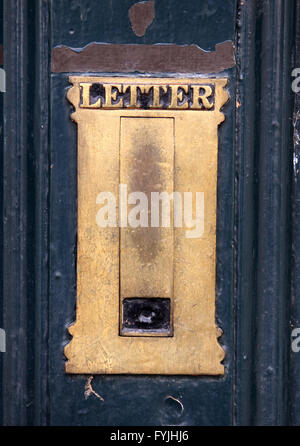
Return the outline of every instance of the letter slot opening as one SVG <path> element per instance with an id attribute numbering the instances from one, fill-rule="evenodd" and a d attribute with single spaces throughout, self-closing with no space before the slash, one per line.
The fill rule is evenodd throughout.
<path id="1" fill-rule="evenodd" d="M 164 298 L 128 298 L 123 300 L 123 312 L 122 329 L 121 334 L 125 335 L 129 334 L 133 335 L 136 334 L 140 335 L 159 334 L 170 336 L 172 335 L 171 324 L 171 316 L 170 312 L 171 310 L 170 299 Z"/>

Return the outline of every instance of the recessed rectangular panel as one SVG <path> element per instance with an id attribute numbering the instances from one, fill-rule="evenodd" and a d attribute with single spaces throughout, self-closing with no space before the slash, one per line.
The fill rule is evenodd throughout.
<path id="1" fill-rule="evenodd" d="M 172 204 L 171 200 L 166 203 L 169 212 L 169 220 L 164 222 L 167 227 L 161 227 L 162 221 L 162 200 L 154 200 L 153 193 L 159 198 L 158 194 L 172 194 L 174 187 L 174 120 L 170 118 L 121 118 L 120 141 L 120 178 L 121 190 L 119 199 L 129 203 L 127 211 L 127 227 L 120 228 L 120 314 L 121 318 L 120 327 L 122 335 L 143 335 L 143 331 L 124 330 L 122 303 L 124 298 L 138 297 L 143 298 L 164 297 L 170 299 L 172 308 L 173 291 L 174 253 L 174 237 Z M 154 330 L 152 335 L 172 335 L 172 323 L 167 330 L 161 331 Z M 156 216 L 159 227 L 153 227 L 153 221 Z M 151 326 L 148 326 L 147 335 L 151 335 Z M 122 215 L 122 204 L 120 207 Z"/>

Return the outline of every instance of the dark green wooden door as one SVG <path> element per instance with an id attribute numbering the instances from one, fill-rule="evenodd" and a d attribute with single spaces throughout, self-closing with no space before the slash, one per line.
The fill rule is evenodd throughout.
<path id="1" fill-rule="evenodd" d="M 291 71 L 297 64 L 297 2 L 280 0 L 154 0 L 154 14 L 145 9 L 140 16 L 130 13 L 137 0 L 4 0 L 3 33 L 4 63 L 7 79 L 6 91 L 3 95 L 3 148 L 0 159 L 2 167 L 1 198 L 1 326 L 6 331 L 6 353 L 1 353 L 1 419 L 3 425 L 97 425 L 101 426 L 168 425 L 180 426 L 261 424 L 265 425 L 296 424 L 300 422 L 299 358 L 291 349 L 291 329 L 299 326 L 298 253 L 298 154 L 297 119 L 293 138 L 293 108 L 296 95 L 291 88 Z M 92 382 L 87 375 L 66 375 L 64 347 L 70 340 L 67 329 L 75 320 L 76 290 L 77 184 L 77 126 L 69 120 L 72 107 L 66 98 L 70 75 L 78 72 L 86 74 L 152 76 L 207 75 L 228 77 L 229 102 L 222 108 L 227 120 L 219 127 L 216 293 L 216 322 L 223 332 L 220 342 L 226 353 L 224 376 L 142 376 L 94 375 Z M 149 69 L 144 70 L 133 64 L 134 50 L 127 62 L 121 53 L 114 53 L 109 60 L 95 62 L 87 57 L 75 66 L 64 56 L 55 59 L 58 47 L 65 46 L 80 52 L 90 43 L 103 44 L 143 45 L 172 44 L 179 48 L 195 45 L 208 52 L 224 49 L 209 72 L 205 65 L 192 72 L 182 62 L 179 50 L 170 61 L 147 60 Z M 103 401 L 93 393 L 86 392 L 88 382 Z"/>

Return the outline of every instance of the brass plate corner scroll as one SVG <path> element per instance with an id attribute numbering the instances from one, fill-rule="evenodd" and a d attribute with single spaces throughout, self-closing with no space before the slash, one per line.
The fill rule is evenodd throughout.
<path id="1" fill-rule="evenodd" d="M 217 328 L 215 320 L 216 212 L 218 141 L 218 126 L 225 119 L 221 109 L 228 99 L 226 78 L 189 78 L 103 77 L 71 76 L 70 81 L 73 85 L 68 92 L 68 98 L 75 108 L 72 118 L 78 125 L 78 237 L 76 322 L 68 329 L 73 338 L 65 349 L 67 374 L 117 374 L 224 375 L 224 352 L 218 342 L 221 330 Z"/>

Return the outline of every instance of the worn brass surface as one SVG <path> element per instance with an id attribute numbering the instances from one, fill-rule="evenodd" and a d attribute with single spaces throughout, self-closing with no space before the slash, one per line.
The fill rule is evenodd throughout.
<path id="1" fill-rule="evenodd" d="M 65 348 L 67 373 L 110 374 L 151 374 L 216 375 L 224 373 L 224 352 L 217 341 L 222 331 L 216 327 L 215 318 L 216 211 L 218 136 L 218 126 L 225 118 L 220 108 L 227 102 L 226 79 L 117 78 L 77 76 L 69 78 L 73 86 L 68 93 L 68 98 L 75 108 L 72 118 L 78 125 L 78 237 L 76 322 L 69 329 L 73 339 Z M 100 192 L 109 191 L 118 197 L 121 182 L 128 185 L 128 189 L 147 193 L 151 191 L 204 192 L 205 204 L 204 233 L 200 238 L 186 238 L 186 227 L 152 228 L 139 228 L 99 227 L 96 223 L 96 216 L 99 209 L 96 199 Z M 172 325 L 172 336 L 121 336 L 122 299 L 127 297 L 158 297 L 171 299 Z M 165 102 L 158 96 L 149 96 L 148 109 L 143 109 L 130 85 L 146 87 L 144 92 L 157 90 L 156 86 L 161 86 L 161 94 L 167 92 Z M 90 87 L 86 88 L 84 84 L 103 85 L 107 98 L 100 94 L 89 97 Z M 182 96 L 189 90 L 195 94 L 187 103 Z M 155 171 L 147 176 L 147 167 Z M 130 94 L 123 96 L 126 89 Z"/>

